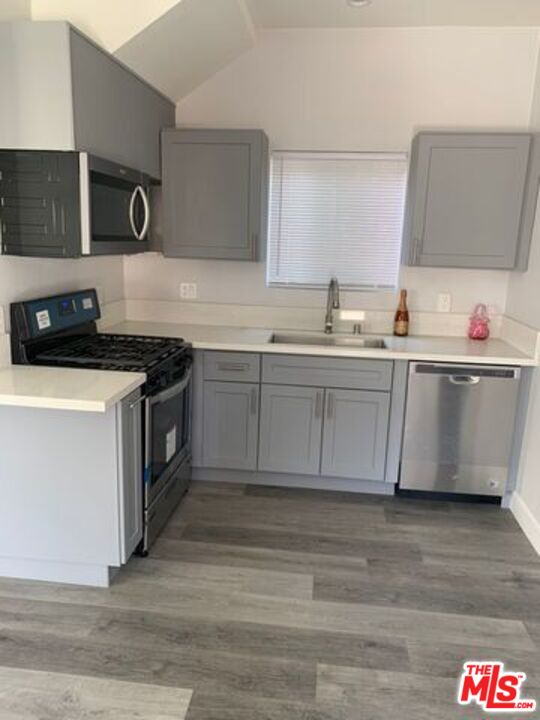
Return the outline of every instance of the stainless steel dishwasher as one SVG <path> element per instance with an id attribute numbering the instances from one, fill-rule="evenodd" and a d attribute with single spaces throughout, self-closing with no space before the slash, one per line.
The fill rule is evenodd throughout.
<path id="1" fill-rule="evenodd" d="M 493 366 L 468 366 L 417 362 L 410 364 L 402 457 L 399 488 L 407 490 L 491 496 L 503 496 L 506 484 L 514 429 L 520 374 L 520 368 Z"/>

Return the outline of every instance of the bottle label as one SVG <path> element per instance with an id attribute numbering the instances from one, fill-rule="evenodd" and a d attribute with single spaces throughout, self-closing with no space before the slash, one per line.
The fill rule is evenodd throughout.
<path id="1" fill-rule="evenodd" d="M 397 320 L 394 325 L 394 334 L 400 336 L 404 336 L 408 335 L 409 324 L 408 321 L 402 320 Z"/>

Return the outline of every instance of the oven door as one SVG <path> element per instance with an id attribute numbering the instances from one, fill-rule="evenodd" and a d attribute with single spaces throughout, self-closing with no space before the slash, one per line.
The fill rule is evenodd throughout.
<path id="1" fill-rule="evenodd" d="M 86 154 L 80 153 L 80 176 L 82 253 L 93 255 L 134 253 L 148 250 L 148 234 L 150 222 L 149 179 L 140 172 Z"/>
<path id="2" fill-rule="evenodd" d="M 191 453 L 192 367 L 190 366 L 182 379 L 173 385 L 147 398 L 145 405 L 145 461 L 144 480 L 146 509 L 152 502 L 181 464 L 189 458 Z"/>

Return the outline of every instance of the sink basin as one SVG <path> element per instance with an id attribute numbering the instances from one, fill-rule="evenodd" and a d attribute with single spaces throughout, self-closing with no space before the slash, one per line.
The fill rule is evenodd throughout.
<path id="1" fill-rule="evenodd" d="M 312 333 L 303 333 L 275 332 L 270 339 L 270 343 L 305 345 L 312 345 L 340 347 L 377 348 L 383 349 L 387 347 L 385 340 L 383 338 L 371 337 L 364 337 L 355 335 Z"/>

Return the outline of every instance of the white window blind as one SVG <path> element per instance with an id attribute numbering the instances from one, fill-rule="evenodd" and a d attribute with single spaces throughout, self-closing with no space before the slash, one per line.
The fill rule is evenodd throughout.
<path id="1" fill-rule="evenodd" d="M 334 275 L 344 287 L 369 290 L 393 289 L 397 286 L 400 257 L 407 170 L 407 154 L 373 153 L 275 152 L 272 156 L 267 281 L 269 285 L 300 287 L 317 287 L 326 285 Z"/>

